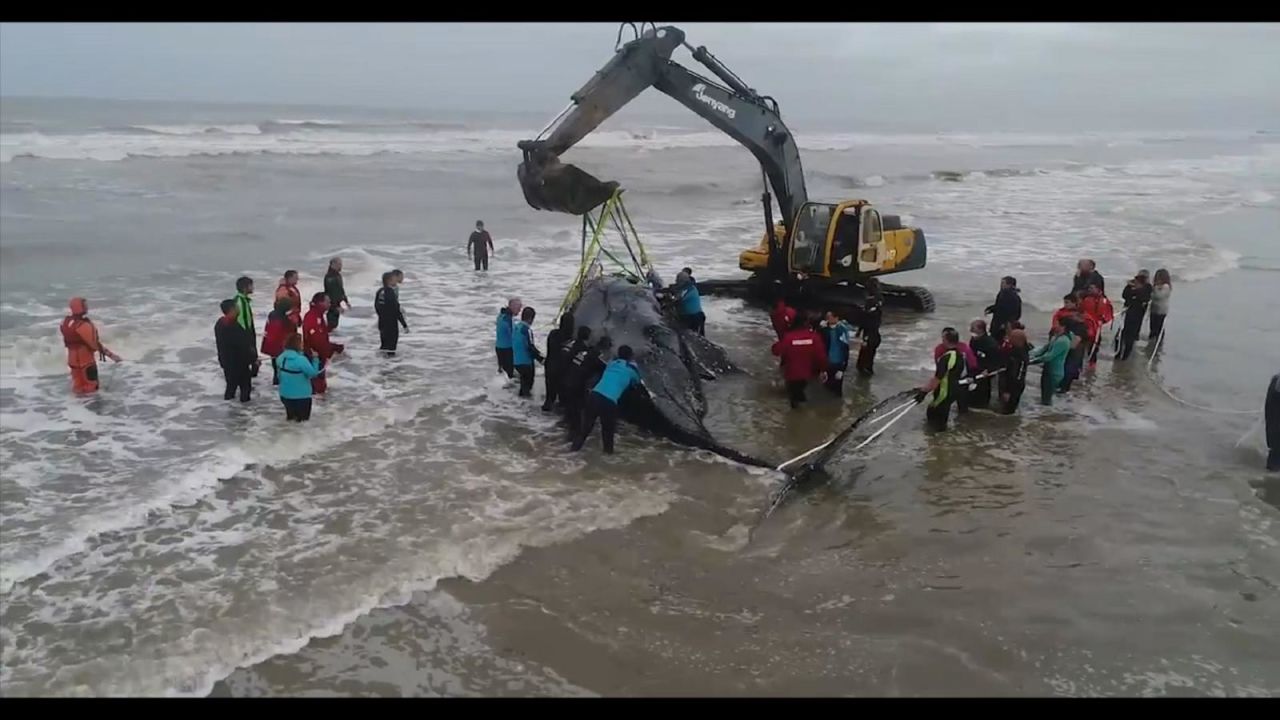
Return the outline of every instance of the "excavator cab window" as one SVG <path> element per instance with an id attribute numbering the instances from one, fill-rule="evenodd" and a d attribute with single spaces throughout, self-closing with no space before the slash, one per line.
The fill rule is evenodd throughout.
<path id="1" fill-rule="evenodd" d="M 814 274 L 825 274 L 824 262 L 828 232 L 834 212 L 834 206 L 817 203 L 806 203 L 799 211 L 795 225 L 791 250 L 791 271 Z"/>
<path id="2" fill-rule="evenodd" d="M 858 269 L 863 272 L 872 272 L 881 270 L 886 258 L 886 250 L 883 238 L 883 229 L 880 214 L 874 209 L 867 207 L 862 208 L 861 238 L 858 257 Z"/>
<path id="3" fill-rule="evenodd" d="M 837 219 L 837 223 L 834 236 L 830 271 L 833 275 L 848 271 L 856 268 L 860 237 L 860 206 L 846 207 Z"/>

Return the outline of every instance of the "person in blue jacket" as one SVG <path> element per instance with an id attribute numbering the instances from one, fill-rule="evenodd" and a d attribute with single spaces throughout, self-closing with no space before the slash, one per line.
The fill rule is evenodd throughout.
<path id="1" fill-rule="evenodd" d="M 534 308 L 525 306 L 521 312 L 520 319 L 514 323 L 512 337 L 512 351 L 514 368 L 520 379 L 518 397 L 531 397 L 535 374 L 534 361 L 542 362 L 544 358 L 534 343 L 531 326 L 536 316 Z"/>
<path id="2" fill-rule="evenodd" d="M 853 328 L 834 311 L 828 310 L 822 328 L 828 353 L 828 368 L 826 374 L 825 385 L 829 391 L 838 396 L 842 395 L 844 374 L 847 369 L 850 356 L 850 346 L 853 335 Z"/>
<path id="3" fill-rule="evenodd" d="M 675 290 L 672 295 L 677 301 L 678 312 L 681 320 L 687 328 L 705 336 L 705 315 L 702 309 L 700 294 L 691 273 L 687 271 L 683 271 L 677 275 Z"/>
<path id="4" fill-rule="evenodd" d="M 637 366 L 632 362 L 633 350 L 628 344 L 618 347 L 617 358 L 607 364 L 601 377 L 588 396 L 581 431 L 571 447 L 573 451 L 581 450 L 599 418 L 601 424 L 603 449 L 606 454 L 613 454 L 619 409 L 618 403 L 623 394 L 633 386 L 644 387 Z"/>
<path id="5" fill-rule="evenodd" d="M 303 353 L 303 340 L 301 334 L 293 333 L 286 339 L 284 351 L 273 360 L 275 367 L 279 374 L 279 395 L 286 410 L 287 420 L 301 422 L 309 420 L 312 406 L 312 390 L 311 379 L 323 373 L 319 358 Z"/>
<path id="6" fill-rule="evenodd" d="M 497 358 L 499 372 L 504 372 L 508 378 L 513 378 L 515 374 L 514 368 L 512 342 L 514 319 L 523 307 L 520 298 L 510 298 L 506 306 L 500 309 L 496 320 L 495 351 Z"/>

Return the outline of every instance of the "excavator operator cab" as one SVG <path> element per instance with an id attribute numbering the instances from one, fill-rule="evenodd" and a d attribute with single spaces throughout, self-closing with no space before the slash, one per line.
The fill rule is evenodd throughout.
<path id="1" fill-rule="evenodd" d="M 794 224 L 794 235 L 789 257 L 790 272 L 802 272 L 813 276 L 844 278 L 882 271 L 888 257 L 881 218 L 878 212 L 864 201 L 855 200 L 837 204 L 810 202 L 801 207 Z"/>

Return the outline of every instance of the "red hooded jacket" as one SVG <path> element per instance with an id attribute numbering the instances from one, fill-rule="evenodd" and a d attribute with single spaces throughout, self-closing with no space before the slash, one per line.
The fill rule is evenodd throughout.
<path id="1" fill-rule="evenodd" d="M 343 351 L 344 345 L 332 343 L 329 338 L 329 329 L 326 319 L 326 312 L 312 302 L 303 322 L 303 334 L 304 348 L 311 350 L 322 360 L 327 361 L 335 354 Z"/>
<path id="2" fill-rule="evenodd" d="M 285 342 L 291 333 L 298 331 L 296 326 L 287 315 L 283 315 L 277 311 L 272 311 L 268 317 L 261 347 L 262 353 L 273 358 L 283 353 Z"/>
<path id="3" fill-rule="evenodd" d="M 797 314 L 796 310 L 786 305 L 784 299 L 778 299 L 773 310 L 770 312 L 770 318 L 777 337 L 780 339 L 786 334 Z"/>
<path id="4" fill-rule="evenodd" d="M 1080 308 L 1083 314 L 1092 319 L 1100 326 L 1112 322 L 1114 318 L 1114 309 L 1109 299 L 1101 295 L 1096 296 L 1087 296 L 1081 299 Z"/>
<path id="5" fill-rule="evenodd" d="M 823 338 L 808 326 L 788 331 L 778 342 L 773 344 L 772 349 L 773 354 L 781 356 L 781 365 L 784 377 L 788 381 L 799 381 L 812 379 L 827 368 L 827 352 Z"/>

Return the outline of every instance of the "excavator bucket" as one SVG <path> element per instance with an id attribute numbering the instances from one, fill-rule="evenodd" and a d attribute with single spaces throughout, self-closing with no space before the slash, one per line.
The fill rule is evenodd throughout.
<path id="1" fill-rule="evenodd" d="M 526 154 L 526 159 L 517 167 L 517 176 L 527 203 L 535 209 L 579 215 L 583 215 L 606 202 L 620 186 L 617 182 L 603 182 L 574 165 L 561 163 L 558 159 L 552 156 L 537 157 Z"/>

